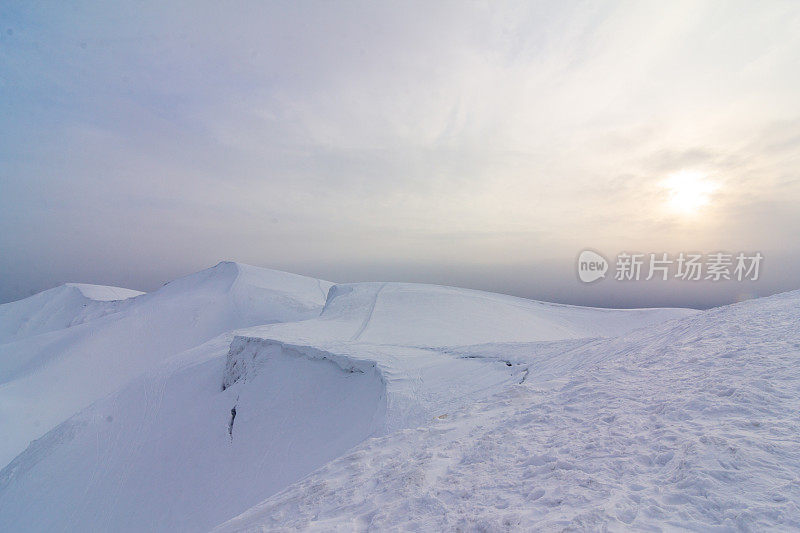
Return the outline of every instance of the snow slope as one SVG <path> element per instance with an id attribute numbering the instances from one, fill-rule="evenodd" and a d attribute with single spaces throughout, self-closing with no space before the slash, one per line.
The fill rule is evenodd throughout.
<path id="1" fill-rule="evenodd" d="M 321 315 L 314 320 L 280 324 L 252 329 L 249 333 L 256 337 L 277 338 L 302 344 L 311 344 L 336 340 L 375 344 L 390 344 L 425 347 L 459 346 L 490 342 L 540 341 L 613 336 L 634 329 L 695 313 L 693 309 L 604 309 L 556 304 L 473 290 L 412 283 L 354 283 L 334 285 Z"/>
<path id="2" fill-rule="evenodd" d="M 507 345 L 510 360 L 528 364 L 529 373 L 523 382 L 420 427 L 373 439 L 220 527 L 219 531 L 293 530 L 297 528 L 323 531 L 386 530 L 688 530 L 703 531 L 766 530 L 784 531 L 800 529 L 800 291 L 711 310 L 609 339 L 561 344 L 555 363 L 551 344 Z M 495 344 L 464 350 L 479 353 L 502 348 Z"/>
<path id="3" fill-rule="evenodd" d="M 69 283 L 42 292 L 25 299 L 0 305 L 0 344 L 27 337 L 80 324 L 116 311 L 130 302 L 123 302 L 144 293 L 116 287 Z"/>
<path id="4" fill-rule="evenodd" d="M 467 404 L 522 378 L 526 366 L 510 363 L 502 352 L 490 349 L 468 354 L 462 345 L 481 342 L 504 343 L 521 340 L 542 342 L 546 341 L 603 337 L 697 313 L 689 309 L 654 309 L 614 310 L 560 305 L 459 288 L 403 283 L 357 283 L 333 285 L 320 317 L 302 321 L 259 326 L 239 331 L 228 355 L 224 385 L 232 383 L 266 358 L 262 352 L 274 346 L 295 351 L 307 357 L 332 360 L 346 368 L 376 368 L 385 386 L 388 400 L 383 430 L 387 432 L 424 423 L 443 409 Z"/>
<path id="5" fill-rule="evenodd" d="M 331 340 L 427 347 L 456 346 L 492 342 L 537 341 L 613 336 L 651 324 L 692 314 L 697 311 L 686 309 L 643 309 L 621 310 L 580 307 L 542 302 L 504 295 L 451 287 L 406 283 L 357 283 L 334 285 L 319 319 L 283 324 L 252 330 L 252 335 L 308 343 L 322 342 Z"/>
<path id="6" fill-rule="evenodd" d="M 188 353 L 189 365 L 172 364 L 136 380 L 123 390 L 75 416 L 32 445 L 0 474 L 0 531 L 48 531 L 54 529 L 116 531 L 196 531 L 206 529 L 242 511 L 297 479 L 294 471 L 310 472 L 373 434 L 383 389 L 375 375 L 344 372 L 334 365 L 276 353 L 247 387 L 233 386 L 222 393 L 220 384 L 230 336 L 224 335 Z M 231 408 L 238 410 L 231 427 Z"/>
<path id="7" fill-rule="evenodd" d="M 430 423 L 434 418 L 482 401 L 528 378 L 531 363 L 523 357 L 510 360 L 506 354 L 522 340 L 535 341 L 540 355 L 591 343 L 595 339 L 697 312 L 671 309 L 619 311 L 562 306 L 461 289 L 401 283 L 366 283 L 332 286 L 322 312 L 305 320 L 258 326 L 224 334 L 172 358 L 110 396 L 99 401 L 39 439 L 0 472 L 0 529 L 23 531 L 109 529 L 121 531 L 166 530 L 196 531 L 210 528 L 233 517 L 346 452 L 363 440 Z M 197 290 L 197 282 L 180 280 L 162 289 L 183 297 Z M 490 343 L 464 347 L 463 343 Z"/>
<path id="8" fill-rule="evenodd" d="M 170 357 L 201 344 L 225 332 L 254 325 L 290 320 L 300 320 L 318 315 L 324 303 L 330 283 L 297 275 L 228 262 L 223 262 L 214 267 L 171 282 L 157 291 L 128 300 L 115 312 L 97 317 L 79 316 L 83 322 L 69 327 L 20 338 L 0 345 L 0 449 L 0 465 L 4 465 L 24 449 L 32 439 L 42 436 L 55 426 L 91 403 L 117 390 L 132 379 Z M 39 324 L 55 324 L 43 315 L 29 312 L 31 297 L 25 306 L 4 305 L 13 322 L 20 322 L 19 316 L 39 316 Z M 55 305 L 61 303 L 71 304 L 73 300 L 53 296 L 46 291 L 47 301 L 43 308 L 54 307 L 51 314 L 58 317 L 68 316 L 72 307 Z M 95 289 L 88 291 L 93 296 L 110 296 L 115 291 Z M 60 295 L 63 288 L 53 289 Z M 65 286 L 70 289 L 86 286 Z"/>

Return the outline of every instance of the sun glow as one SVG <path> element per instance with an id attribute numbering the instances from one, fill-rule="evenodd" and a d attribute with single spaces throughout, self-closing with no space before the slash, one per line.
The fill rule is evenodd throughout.
<path id="1" fill-rule="evenodd" d="M 674 173 L 661 183 L 667 191 L 668 195 L 667 206 L 670 211 L 684 215 L 694 215 L 711 202 L 712 194 L 718 189 L 718 185 L 708 179 L 707 175 L 698 171 L 685 170 Z"/>

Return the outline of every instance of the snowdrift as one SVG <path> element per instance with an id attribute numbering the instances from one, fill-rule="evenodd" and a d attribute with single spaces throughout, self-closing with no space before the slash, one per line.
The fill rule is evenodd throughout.
<path id="1" fill-rule="evenodd" d="M 338 456 L 374 433 L 380 419 L 383 389 L 376 373 L 344 371 L 336 365 L 273 350 L 258 374 L 250 376 L 245 387 L 238 383 L 221 392 L 219 385 L 230 337 L 222 336 L 184 355 L 194 362 L 186 366 L 175 364 L 136 380 L 119 393 L 100 401 L 35 442 L 0 473 L 0 531 L 48 531 L 56 527 L 71 530 L 129 531 L 197 531 L 207 529 L 244 510 L 297 479 Z"/>
<path id="2" fill-rule="evenodd" d="M 274 494 L 366 440 L 438 421 L 526 380 L 538 370 L 529 358 L 534 351 L 543 362 L 559 353 L 631 329 L 697 313 L 691 310 L 665 309 L 619 311 L 563 306 L 456 288 L 396 283 L 368 283 L 335 285 L 239 265 L 225 264 L 171 283 L 125 312 L 136 316 L 157 314 L 158 321 L 172 321 L 165 325 L 148 320 L 152 340 L 172 334 L 169 350 L 157 344 L 162 354 L 178 352 L 182 343 L 196 346 L 167 359 L 114 394 L 95 403 L 39 439 L 0 472 L 0 529 L 43 531 L 51 528 L 192 531 L 214 527 Z M 253 320 L 281 322 L 225 332 L 197 347 L 215 331 L 238 328 Z M 180 321 L 203 322 L 204 337 Z M 98 321 L 92 329 L 105 330 Z"/>
<path id="3" fill-rule="evenodd" d="M 214 267 L 171 282 L 155 292 L 135 297 L 118 305 L 118 311 L 93 318 L 78 314 L 84 321 L 65 328 L 17 339 L 0 345 L 0 429 L 5 437 L 0 440 L 0 464 L 4 465 L 24 449 L 32 439 L 42 436 L 56 425 L 94 401 L 115 391 L 131 380 L 168 358 L 205 342 L 223 333 L 245 327 L 288 320 L 300 320 L 319 315 L 331 283 L 311 278 L 224 261 Z M 60 317 L 70 314 L 69 307 L 57 307 L 65 301 L 47 291 L 35 297 L 2 307 L 13 323 L 20 323 L 35 307 L 29 299 L 45 310 L 54 306 L 53 314 Z M 39 324 L 56 324 L 42 316 Z"/>
<path id="4" fill-rule="evenodd" d="M 331 289 L 322 313 L 317 319 L 252 329 L 247 333 L 268 338 L 277 338 L 305 343 L 340 341 L 426 347 L 459 346 L 493 342 L 526 342 L 614 336 L 637 328 L 697 313 L 689 309 L 639 309 L 623 310 L 592 308 L 546 303 L 511 296 L 451 287 L 406 283 L 357 283 L 336 285 Z"/>
<path id="5" fill-rule="evenodd" d="M 398 283 L 331 284 L 323 281 L 232 263 L 223 263 L 141 296 L 118 289 L 68 285 L 0 308 L 5 321 L 0 349 L 0 426 L 4 463 L 23 450 L 0 471 L 0 531 L 85 530 L 158 531 L 309 529 L 313 530 L 598 529 L 783 530 L 800 528 L 800 418 L 800 291 L 701 312 L 676 309 L 608 310 L 557 305 L 456 288 Z"/>
<path id="6" fill-rule="evenodd" d="M 115 312 L 127 304 L 126 300 L 144 294 L 137 291 L 115 287 L 70 283 L 42 292 L 25 299 L 0 305 L 0 344 L 31 336 L 80 324 Z"/>
<path id="7" fill-rule="evenodd" d="M 514 361 L 529 361 L 528 379 L 421 428 L 371 440 L 222 526 L 216 531 L 262 531 L 277 528 L 329 531 L 378 530 L 665 530 L 792 530 L 800 528 L 800 453 L 800 386 L 800 291 L 711 310 L 613 338 L 561 344 L 560 361 L 546 366 L 544 377 L 538 374 L 543 344 L 509 345 Z M 499 346 L 486 345 L 465 350 L 476 353 Z"/>

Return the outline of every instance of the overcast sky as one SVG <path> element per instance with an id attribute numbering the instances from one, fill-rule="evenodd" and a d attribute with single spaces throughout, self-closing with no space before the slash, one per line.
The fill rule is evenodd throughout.
<path id="1" fill-rule="evenodd" d="M 800 5 L 796 1 L 690 2 L 123 2 L 3 2 L 0 14 L 0 301 L 10 301 L 66 281 L 114 284 L 150 291 L 171 279 L 228 259 L 340 281 L 394 279 L 468 286 L 563 302 L 597 305 L 712 305 L 800 287 Z M 731 283 L 577 281 L 574 259 L 584 247 L 600 251 L 612 261 L 618 252 L 763 252 L 761 280 Z"/>

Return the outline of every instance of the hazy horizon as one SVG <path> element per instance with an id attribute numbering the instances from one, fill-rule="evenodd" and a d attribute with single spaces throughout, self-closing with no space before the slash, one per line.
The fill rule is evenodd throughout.
<path id="1" fill-rule="evenodd" d="M 111 4 L 8 3 L 0 7 L 0 249 L 0 303 L 15 300 L 65 282 L 108 284 L 149 291 L 172 279 L 230 260 L 342 282 L 381 280 L 425 282 L 488 290 L 563 303 L 611 307 L 685 306 L 703 308 L 800 288 L 800 9 L 796 2 L 636 2 L 370 3 L 364 2 L 170 3 L 122 1 Z M 611 262 L 618 253 L 761 253 L 765 257 L 758 281 L 578 281 L 575 258 L 584 249 L 600 250 Z"/>

